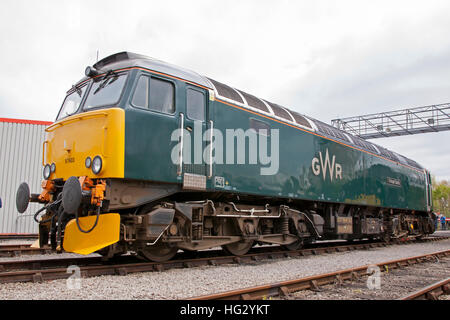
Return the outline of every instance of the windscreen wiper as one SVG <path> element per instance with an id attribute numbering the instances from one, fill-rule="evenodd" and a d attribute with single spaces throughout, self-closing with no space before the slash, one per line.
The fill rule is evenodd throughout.
<path id="1" fill-rule="evenodd" d="M 82 92 L 81 87 L 80 89 L 77 85 L 73 85 L 72 88 L 73 89 L 75 90 L 80 97 L 82 96 Z"/>
<path id="2" fill-rule="evenodd" d="M 115 78 L 114 80 L 110 82 L 110 84 L 115 81 L 117 80 L 118 76 L 113 70 L 108 70 L 102 79 L 102 82 L 94 92 L 93 94 L 95 94 L 99 91 L 106 86 L 107 83 L 110 78 L 110 76 L 114 76 Z"/>

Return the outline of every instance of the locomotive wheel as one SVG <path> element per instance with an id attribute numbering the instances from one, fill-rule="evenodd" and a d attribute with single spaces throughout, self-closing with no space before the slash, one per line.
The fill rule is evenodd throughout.
<path id="1" fill-rule="evenodd" d="M 145 258 L 145 259 L 157 262 L 163 262 L 172 259 L 176 254 L 178 250 L 178 248 L 169 246 L 167 244 L 163 244 L 160 242 L 156 244 L 151 246 L 148 246 L 144 249 L 139 249 L 138 254 Z"/>
<path id="2" fill-rule="evenodd" d="M 232 255 L 237 255 L 237 256 L 246 254 L 252 247 L 253 245 L 253 241 L 245 242 L 238 241 L 240 242 L 238 242 L 233 243 L 222 246 L 223 249 L 227 254 Z"/>
<path id="3" fill-rule="evenodd" d="M 291 251 L 300 250 L 303 246 L 303 241 L 299 240 L 296 241 L 290 244 L 281 246 L 286 250 Z"/>

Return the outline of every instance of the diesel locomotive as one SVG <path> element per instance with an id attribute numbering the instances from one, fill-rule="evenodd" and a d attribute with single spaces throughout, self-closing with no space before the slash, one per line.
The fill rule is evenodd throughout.
<path id="1" fill-rule="evenodd" d="M 131 251 L 149 260 L 162 261 L 170 259 L 180 250 L 196 251 L 221 246 L 228 254 L 243 255 L 255 244 L 273 244 L 295 249 L 315 240 L 377 238 L 385 240 L 408 236 L 420 237 L 434 232 L 430 173 L 415 161 L 307 116 L 196 73 L 152 58 L 128 52 L 121 52 L 104 58 L 85 70 L 85 76 L 68 91 L 54 123 L 47 127 L 42 159 L 43 171 L 42 191 L 32 194 L 26 182 L 22 183 L 17 190 L 16 205 L 19 212 L 24 213 L 30 201 L 44 204 L 34 217 L 39 226 L 39 245 L 82 254 L 97 252 L 108 258 Z"/>

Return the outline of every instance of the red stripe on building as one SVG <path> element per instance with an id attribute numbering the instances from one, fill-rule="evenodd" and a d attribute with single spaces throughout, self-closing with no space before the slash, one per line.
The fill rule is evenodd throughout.
<path id="1" fill-rule="evenodd" d="M 47 126 L 52 124 L 53 122 L 46 121 L 32 120 L 21 119 L 5 118 L 0 118 L 0 122 L 15 123 L 31 124 L 40 125 L 45 125 Z"/>

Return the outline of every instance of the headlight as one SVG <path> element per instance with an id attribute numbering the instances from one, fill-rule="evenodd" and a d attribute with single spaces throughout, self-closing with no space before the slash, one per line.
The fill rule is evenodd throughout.
<path id="1" fill-rule="evenodd" d="M 90 157 L 88 156 L 85 160 L 85 166 L 86 168 L 90 168 L 92 163 L 92 161 Z"/>
<path id="2" fill-rule="evenodd" d="M 95 156 L 92 162 L 92 170 L 94 174 L 99 174 L 102 168 L 102 158 L 99 156 Z"/>
<path id="3" fill-rule="evenodd" d="M 93 77 L 99 74 L 99 72 L 95 69 L 93 67 L 87 66 L 89 67 L 86 67 L 85 71 L 85 75 L 88 77 Z"/>
<path id="4" fill-rule="evenodd" d="M 43 176 L 46 181 L 50 176 L 51 172 L 51 169 L 50 165 L 46 164 L 43 170 Z"/>
<path id="5" fill-rule="evenodd" d="M 56 167 L 55 163 L 52 163 L 50 167 L 51 171 L 51 173 L 54 173 L 56 169 Z"/>

